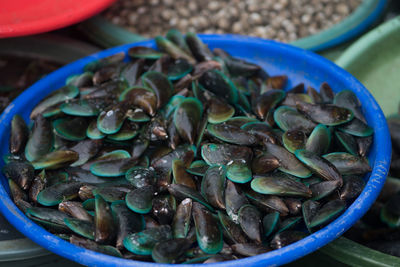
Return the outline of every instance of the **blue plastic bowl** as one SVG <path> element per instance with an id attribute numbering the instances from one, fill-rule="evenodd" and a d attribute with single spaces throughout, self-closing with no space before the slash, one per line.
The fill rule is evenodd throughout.
<path id="1" fill-rule="evenodd" d="M 364 114 L 369 124 L 373 127 L 375 132 L 373 146 L 369 156 L 370 162 L 373 167 L 372 173 L 366 179 L 368 181 L 363 192 L 341 216 L 327 226 L 311 235 L 295 243 L 280 249 L 263 254 L 234 261 L 212 264 L 207 266 L 275 266 L 288 263 L 316 250 L 338 237 L 353 225 L 370 207 L 378 195 L 384 183 L 389 167 L 391 156 L 391 148 L 390 137 L 385 118 L 380 108 L 370 93 L 351 75 L 331 62 L 311 52 L 273 41 L 230 35 L 201 35 L 202 40 L 212 48 L 220 48 L 224 49 L 236 57 L 242 58 L 260 65 L 271 75 L 286 74 L 291 78 L 288 86 L 302 82 L 315 88 L 319 88 L 320 84 L 325 81 L 329 83 L 334 90 L 351 89 L 358 97 L 362 103 Z M 135 266 L 139 267 L 170 266 L 165 264 L 159 264 L 128 260 L 105 255 L 73 245 L 51 234 L 27 218 L 13 203 L 8 193 L 8 186 L 5 178 L 1 174 L 0 181 L 0 210 L 3 214 L 15 228 L 35 242 L 47 249 L 64 257 L 82 264 L 92 266 Z M 32 86 L 11 103 L 0 117 L 0 147 L 2 155 L 8 152 L 8 143 L 11 120 L 14 114 L 20 114 L 27 120 L 32 109 L 40 100 L 50 92 L 64 85 L 66 78 L 71 75 L 81 73 L 85 65 L 90 62 L 122 51 L 126 51 L 133 46 L 147 46 L 155 48 L 154 40 L 139 43 L 126 45 L 103 51 L 70 64 L 52 73 Z M 0 167 L 5 163 L 1 162 Z"/>

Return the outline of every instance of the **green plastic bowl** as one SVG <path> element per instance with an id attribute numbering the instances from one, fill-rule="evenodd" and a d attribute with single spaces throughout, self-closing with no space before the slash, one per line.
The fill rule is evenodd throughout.
<path id="1" fill-rule="evenodd" d="M 302 48 L 314 51 L 320 51 L 346 42 L 358 36 L 364 32 L 380 18 L 385 9 L 388 0 L 363 0 L 360 6 L 350 15 L 342 21 L 328 29 L 307 37 L 297 40 L 291 44 Z M 114 24 L 109 22 L 101 16 L 97 16 L 80 24 L 79 28 L 86 36 L 99 45 L 106 48 L 140 41 L 144 40 L 145 38 Z"/>

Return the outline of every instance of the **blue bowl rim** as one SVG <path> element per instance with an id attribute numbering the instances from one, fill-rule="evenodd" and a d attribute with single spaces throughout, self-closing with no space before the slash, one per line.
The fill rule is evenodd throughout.
<path id="1" fill-rule="evenodd" d="M 341 235 L 363 216 L 373 203 L 382 188 L 389 170 L 391 155 L 391 147 L 390 136 L 386 120 L 381 109 L 373 97 L 363 85 L 349 73 L 328 60 L 311 52 L 275 41 L 237 35 L 223 34 L 225 35 L 198 35 L 206 43 L 212 42 L 224 44 L 228 41 L 232 43 L 239 43 L 244 46 L 273 46 L 290 54 L 299 54 L 314 64 L 335 71 L 337 76 L 350 82 L 354 88 L 361 92 L 363 98 L 370 102 L 367 108 L 374 108 L 375 138 L 378 148 L 372 172 L 368 181 L 362 193 L 342 215 L 322 229 L 286 247 L 263 254 L 238 260 L 212 264 L 207 266 L 216 266 L 227 267 L 240 265 L 245 266 L 277 266 L 285 264 L 304 256 L 324 246 Z M 41 246 L 61 256 L 88 266 L 119 266 L 170 267 L 170 264 L 160 264 L 129 260 L 113 257 L 76 246 L 53 235 L 31 221 L 14 205 L 4 186 L 0 185 L 0 210 L 7 220 L 23 234 Z M 15 107 L 27 103 L 30 99 L 35 98 L 35 91 L 43 86 L 53 83 L 63 77 L 63 73 L 80 67 L 90 62 L 125 50 L 130 47 L 137 46 L 150 46 L 154 44 L 154 40 L 119 46 L 102 51 L 81 59 L 69 64 L 50 74 L 30 87 L 8 106 L 0 117 L 0 137 L 4 134 L 12 118 L 12 112 Z M 187 266 L 200 266 L 200 264 L 192 264 Z"/>

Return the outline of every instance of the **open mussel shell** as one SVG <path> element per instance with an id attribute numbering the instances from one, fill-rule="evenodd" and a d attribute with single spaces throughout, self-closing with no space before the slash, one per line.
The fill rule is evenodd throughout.
<path id="1" fill-rule="evenodd" d="M 310 197 L 312 196 L 311 190 L 302 183 L 295 180 L 287 175 L 283 173 L 276 173 L 254 178 L 251 182 L 251 188 L 255 191 L 261 194 L 275 195 L 282 196 L 287 196 Z"/>
<path id="2" fill-rule="evenodd" d="M 342 177 L 340 173 L 336 167 L 329 161 L 313 152 L 305 150 L 297 150 L 295 153 L 296 157 L 310 169 L 318 176 L 326 180 L 335 180 L 339 181 L 340 187 L 342 184 Z"/>
<path id="3" fill-rule="evenodd" d="M 323 104 L 313 104 L 302 102 L 298 102 L 296 106 L 299 111 L 304 114 L 313 121 L 317 123 L 323 124 L 327 126 L 335 126 L 343 124 L 348 122 L 352 120 L 354 116 L 353 112 L 351 110 L 333 105 Z"/>
<path id="4" fill-rule="evenodd" d="M 48 187 L 43 190 L 38 194 L 37 199 L 38 203 L 45 206 L 52 206 L 60 204 L 62 201 L 71 200 L 78 197 L 78 192 L 83 183 L 77 182 L 67 182 L 63 183 L 58 183 Z"/>
<path id="5" fill-rule="evenodd" d="M 202 205 L 194 201 L 192 210 L 193 218 L 195 224 L 197 240 L 199 246 L 205 253 L 210 254 L 215 254 L 222 250 L 223 245 L 222 232 L 218 223 L 218 222 L 210 211 L 209 211 Z"/>
<path id="6" fill-rule="evenodd" d="M 370 172 L 372 169 L 369 164 L 367 159 L 363 158 L 344 152 L 335 152 L 322 156 L 327 160 L 334 165 L 341 175 L 355 175 L 359 174 L 361 175 Z"/>
<path id="7" fill-rule="evenodd" d="M 182 256 L 187 249 L 191 246 L 191 242 L 187 239 L 183 238 L 176 238 L 178 239 L 174 239 L 158 242 L 154 247 L 152 251 L 152 258 L 155 262 L 160 263 L 174 263 L 178 260 L 180 256 Z"/>
<path id="8" fill-rule="evenodd" d="M 274 115 L 274 119 L 279 128 L 286 132 L 286 131 L 291 130 L 296 130 L 294 129 L 302 130 L 306 133 L 311 133 L 315 127 L 316 125 L 315 123 L 310 120 L 300 113 L 294 108 L 286 106 L 281 106 L 275 110 Z"/>
<path id="9" fill-rule="evenodd" d="M 224 193 L 226 178 L 225 180 L 226 171 L 225 167 L 221 166 L 211 166 L 206 172 L 202 180 L 201 185 L 201 193 L 204 198 L 213 206 L 221 209 L 225 209 L 224 196 L 223 198 Z"/>
<path id="10" fill-rule="evenodd" d="M 265 145 L 268 153 L 278 159 L 280 163 L 280 165 L 278 169 L 281 171 L 300 178 L 307 178 L 311 176 L 312 172 L 307 168 L 291 153 L 281 146 L 270 143 L 266 143 Z"/>
<path id="11" fill-rule="evenodd" d="M 152 207 L 152 202 L 154 194 L 154 191 L 152 186 L 144 186 L 133 190 L 126 195 L 126 205 L 133 211 L 137 213 L 144 214 L 148 213 L 151 211 Z"/>
<path id="12" fill-rule="evenodd" d="M 257 138 L 253 135 L 248 132 L 247 131 L 235 126 L 228 124 L 222 123 L 220 124 L 210 124 L 207 126 L 207 130 L 209 134 L 216 138 L 228 143 L 230 143 L 238 145 L 244 145 L 248 146 L 253 145 L 257 142 Z"/>
<path id="13" fill-rule="evenodd" d="M 21 116 L 19 115 L 14 115 L 12 120 L 11 123 L 9 146 L 10 153 L 14 154 L 18 154 L 19 153 L 24 149 L 29 137 L 29 131 L 27 126 L 25 122 Z"/>
<path id="14" fill-rule="evenodd" d="M 30 115 L 30 119 L 34 119 L 40 114 L 50 107 L 71 99 L 75 98 L 79 93 L 79 89 L 75 86 L 71 85 L 67 85 L 65 86 L 52 92 L 33 109 Z"/>
<path id="15" fill-rule="evenodd" d="M 51 151 L 54 142 L 54 138 L 52 129 L 50 121 L 49 121 L 42 116 L 40 115 L 34 120 L 34 124 L 32 132 L 29 138 L 25 148 L 25 158 L 29 161 L 35 160 L 45 155 Z"/>
<path id="16" fill-rule="evenodd" d="M 319 155 L 321 155 L 325 154 L 328 150 L 330 146 L 331 142 L 331 132 L 325 125 L 321 124 L 318 124 L 314 129 L 309 136 L 305 145 L 305 149 L 309 151 L 311 151 Z"/>

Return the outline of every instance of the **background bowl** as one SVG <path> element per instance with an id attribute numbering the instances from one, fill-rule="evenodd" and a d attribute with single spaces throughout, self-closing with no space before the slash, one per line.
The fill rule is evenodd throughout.
<path id="1" fill-rule="evenodd" d="M 276 42 L 253 38 L 231 35 L 200 35 L 201 39 L 212 48 L 222 48 L 234 56 L 259 64 L 271 75 L 285 74 L 289 76 L 288 88 L 301 82 L 308 86 L 319 88 L 320 84 L 325 81 L 329 83 L 335 91 L 350 89 L 356 94 L 362 103 L 364 114 L 370 126 L 374 128 L 374 142 L 369 157 L 373 171 L 366 177 L 367 183 L 362 193 L 346 211 L 337 219 L 322 229 L 299 241 L 283 248 L 260 255 L 239 260 L 215 264 L 215 266 L 259 266 L 280 265 L 290 262 L 316 250 L 338 237 L 355 223 L 370 207 L 379 193 L 384 183 L 390 163 L 391 149 L 390 138 L 385 118 L 379 106 L 363 85 L 347 72 L 331 62 L 311 52 Z M 120 259 L 78 247 L 56 237 L 31 221 L 14 205 L 8 194 L 8 187 L 5 177 L 0 175 L 0 210 L 7 219 L 20 231 L 35 242 L 51 251 L 69 259 L 85 265 L 96 266 L 171 266 L 165 265 Z M 90 62 L 123 51 L 127 51 L 130 47 L 141 45 L 155 48 L 154 40 L 114 48 L 86 57 L 68 65 L 49 75 L 35 84 L 18 97 L 4 112 L 0 117 L 0 154 L 8 153 L 8 143 L 10 127 L 10 122 L 14 114 L 20 113 L 27 121 L 32 109 L 44 96 L 62 86 L 68 76 L 82 72 L 85 65 Z"/>

